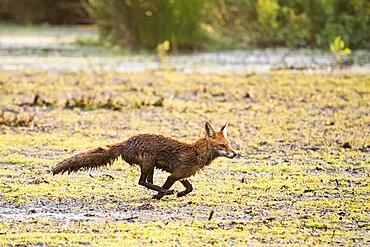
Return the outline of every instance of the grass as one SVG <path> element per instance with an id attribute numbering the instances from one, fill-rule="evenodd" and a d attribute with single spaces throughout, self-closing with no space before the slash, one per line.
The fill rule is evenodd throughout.
<path id="1" fill-rule="evenodd" d="M 32 125 L 26 127 L 4 124 L 0 126 L 0 245 L 142 245 L 214 245 L 218 246 L 233 245 L 369 245 L 370 238 L 369 135 L 370 74 L 328 74 L 279 71 L 261 74 L 187 74 L 168 70 L 139 73 L 104 72 L 100 73 L 68 72 L 58 74 L 42 71 L 0 72 L 1 109 L 35 115 Z M 185 198 L 169 196 L 159 201 L 150 199 L 154 193 L 138 185 L 139 170 L 119 161 L 107 169 L 80 172 L 67 176 L 52 176 L 49 171 L 53 164 L 77 151 L 121 141 L 135 134 L 146 132 L 164 134 L 183 140 L 194 140 L 204 134 L 203 125 L 207 120 L 219 128 L 228 120 L 230 141 L 244 156 L 236 160 L 220 159 L 191 179 L 195 190 Z M 65 102 L 69 99 L 82 99 L 92 97 L 98 102 L 106 102 L 107 98 L 119 103 L 119 109 L 95 107 L 66 109 Z M 53 106 L 21 104 L 32 102 L 36 94 L 49 102 L 53 102 Z M 155 184 L 163 184 L 167 174 L 158 171 L 155 176 Z M 175 184 L 175 190 L 182 190 L 181 184 Z"/>

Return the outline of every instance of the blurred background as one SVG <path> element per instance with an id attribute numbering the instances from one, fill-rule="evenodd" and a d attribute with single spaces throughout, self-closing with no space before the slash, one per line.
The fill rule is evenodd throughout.
<path id="1" fill-rule="evenodd" d="M 209 52 L 231 50 L 253 50 L 271 48 L 310 49 L 309 56 L 304 52 L 277 50 L 261 53 L 247 54 L 237 57 L 228 53 L 225 58 L 204 57 L 198 58 L 212 63 L 237 64 L 239 67 L 250 64 L 267 64 L 273 67 L 282 66 L 288 68 L 296 66 L 307 67 L 337 63 L 349 64 L 358 63 L 368 63 L 369 57 L 366 52 L 370 47 L 370 2 L 366 0 L 313 0 L 309 1 L 289 0 L 157 0 L 154 1 L 144 0 L 133 1 L 128 0 L 0 0 L 0 43 L 3 55 L 14 54 L 14 46 L 20 53 L 22 48 L 31 54 L 29 47 L 34 48 L 33 53 L 39 48 L 44 52 L 52 47 L 55 55 L 65 51 L 64 55 L 81 54 L 81 49 L 73 50 L 72 46 L 85 49 L 82 53 L 86 56 L 90 56 L 101 48 L 112 50 L 121 54 L 134 51 L 154 53 L 161 57 L 170 53 Z M 27 40 L 19 37 L 25 33 L 44 38 Z M 263 58 L 267 54 L 268 58 Z"/>

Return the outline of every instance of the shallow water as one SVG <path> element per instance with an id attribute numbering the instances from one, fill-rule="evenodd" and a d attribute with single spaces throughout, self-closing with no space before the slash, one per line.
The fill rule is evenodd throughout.
<path id="1" fill-rule="evenodd" d="M 34 27 L 30 28 L 18 26 L 0 26 L 0 70 L 9 70 L 40 69 L 62 71 L 99 71 L 110 70 L 122 72 L 136 72 L 159 69 L 173 69 L 186 72 L 260 72 L 276 69 L 290 69 L 310 71 L 314 70 L 331 71 L 335 62 L 335 57 L 330 53 L 318 50 L 310 50 L 306 49 L 294 50 L 282 48 L 278 49 L 237 50 L 217 52 L 203 52 L 168 56 L 162 62 L 156 55 L 130 54 L 109 50 L 94 46 L 82 46 L 78 44 L 78 40 L 98 40 L 98 34 L 95 27 Z M 370 51 L 355 51 L 352 57 L 354 65 L 344 68 L 350 72 L 370 72 Z"/>

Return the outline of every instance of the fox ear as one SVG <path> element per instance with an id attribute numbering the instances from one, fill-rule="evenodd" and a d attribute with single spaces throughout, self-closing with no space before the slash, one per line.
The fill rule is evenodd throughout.
<path id="1" fill-rule="evenodd" d="M 226 139 L 227 137 L 227 131 L 228 123 L 226 122 L 225 124 L 220 130 L 223 134 Z"/>
<path id="2" fill-rule="evenodd" d="M 216 133 L 212 127 L 209 122 L 207 122 L 205 123 L 205 127 L 206 135 L 209 137 L 214 138 L 216 135 Z"/>

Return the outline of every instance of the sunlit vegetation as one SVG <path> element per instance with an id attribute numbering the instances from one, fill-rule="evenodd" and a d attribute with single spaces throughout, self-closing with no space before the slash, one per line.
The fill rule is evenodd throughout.
<path id="1" fill-rule="evenodd" d="M 165 41 L 170 41 L 172 51 L 184 51 L 204 49 L 228 49 L 252 47 L 316 47 L 327 50 L 331 42 L 339 35 L 351 49 L 368 49 L 370 45 L 369 14 L 370 4 L 369 0 L 334 0 L 330 1 L 316 0 L 307 1 L 291 0 L 172 0 L 151 1 L 147 0 L 136 1 L 122 0 L 34 0 L 31 6 L 27 0 L 1 0 L 0 5 L 0 19 L 24 23 L 78 24 L 94 22 L 98 25 L 102 40 L 92 39 L 80 39 L 79 43 L 87 46 L 98 45 L 105 47 L 111 47 L 117 45 L 134 48 L 155 50 L 156 46 Z"/>
<path id="2" fill-rule="evenodd" d="M 140 48 L 154 49 L 156 45 L 167 40 L 171 42 L 173 50 L 206 49 L 228 49 L 238 47 L 274 47 L 278 46 L 291 47 L 316 47 L 328 49 L 330 43 L 339 35 L 352 48 L 370 48 L 369 12 L 370 5 L 368 0 L 344 0 L 328 1 L 314 0 L 310 1 L 286 0 L 198 0 L 194 1 L 186 0 L 172 1 L 168 0 L 156 1 L 86 0 L 93 16 L 97 23 L 103 38 L 117 44 Z"/>

